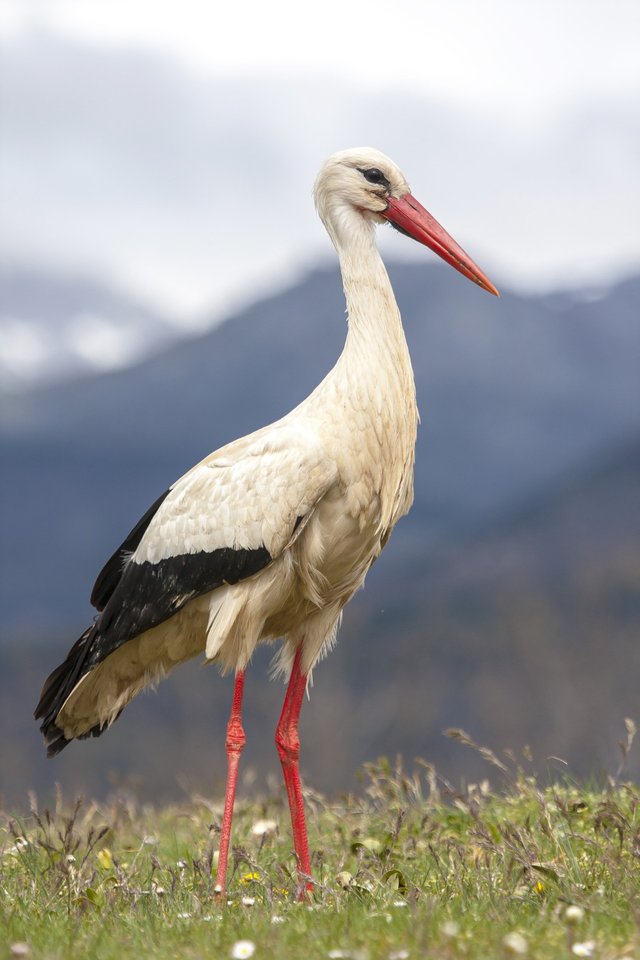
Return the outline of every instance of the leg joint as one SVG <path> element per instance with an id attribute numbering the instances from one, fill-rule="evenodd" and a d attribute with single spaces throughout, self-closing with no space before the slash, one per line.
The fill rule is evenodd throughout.
<path id="1" fill-rule="evenodd" d="M 226 736 L 226 748 L 228 752 L 236 752 L 240 753 L 244 748 L 246 741 L 246 736 L 241 721 L 239 717 L 233 717 L 228 721 Z"/>
<path id="2" fill-rule="evenodd" d="M 299 759 L 300 745 L 297 729 L 295 727 L 277 726 L 275 737 L 275 743 L 282 763 L 290 763 L 295 762 Z"/>

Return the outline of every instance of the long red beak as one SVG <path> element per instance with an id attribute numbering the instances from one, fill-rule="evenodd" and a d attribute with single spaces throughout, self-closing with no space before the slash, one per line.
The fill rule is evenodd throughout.
<path id="1" fill-rule="evenodd" d="M 412 238 L 427 246 L 462 274 L 495 296 L 499 296 L 498 290 L 467 254 L 435 219 L 411 194 L 408 193 L 400 199 L 390 198 L 388 208 L 381 213 L 392 225 Z"/>

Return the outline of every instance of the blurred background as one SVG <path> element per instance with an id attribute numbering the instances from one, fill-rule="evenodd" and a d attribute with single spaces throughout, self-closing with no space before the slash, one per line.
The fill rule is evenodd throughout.
<path id="1" fill-rule="evenodd" d="M 88 598 L 97 571 L 148 506 L 174 479 L 210 450 L 285 413 L 311 390 L 336 359 L 345 337 L 344 305 L 333 251 L 313 209 L 310 190 L 320 162 L 335 149 L 367 144 L 388 152 L 406 173 L 414 192 L 504 291 L 497 302 L 397 234 L 381 237 L 413 357 L 422 419 L 416 467 L 416 503 L 346 613 L 338 647 L 319 667 L 302 719 L 303 771 L 309 785 L 331 793 L 355 787 L 357 765 L 383 754 L 425 757 L 456 784 L 488 773 L 476 756 L 442 735 L 451 725 L 517 757 L 530 744 L 538 771 L 588 776 L 616 770 L 625 717 L 640 718 L 640 8 L 635 0 L 487 0 L 360 2 L 212 4 L 195 0 L 158 4 L 149 0 L 1 0 L 1 183 L 0 428 L 2 491 L 0 522 L 0 796 L 19 805 L 29 788 L 102 795 L 115 784 L 134 784 L 143 796 L 161 799 L 220 788 L 225 773 L 224 734 L 233 683 L 197 663 L 180 669 L 154 694 L 139 697 L 100 740 L 75 744 L 48 763 L 32 713 L 43 680 L 91 620 Z M 247 678 L 246 768 L 261 780 L 279 769 L 272 739 L 284 690 L 268 680 L 269 651 L 261 652 Z"/>

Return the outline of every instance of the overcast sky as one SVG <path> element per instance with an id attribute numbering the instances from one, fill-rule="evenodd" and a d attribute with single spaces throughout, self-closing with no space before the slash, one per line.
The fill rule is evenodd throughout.
<path id="1" fill-rule="evenodd" d="M 636 0 L 410 0 L 351 2 L 325 0 L 320 6 L 275 0 L 267 4 L 140 0 L 0 0 L 5 111 L 0 177 L 5 218 L 1 251 L 10 260 L 94 273 L 188 319 L 212 307 L 222 310 L 292 276 L 328 249 L 310 205 L 310 188 L 320 160 L 332 150 L 367 142 L 386 150 L 403 168 L 416 194 L 497 280 L 528 288 L 608 280 L 640 266 L 640 3 Z"/>
<path id="2" fill-rule="evenodd" d="M 270 2 L 212 3 L 208 0 L 108 0 L 2 0 L 3 17 L 7 30 L 14 32 L 31 23 L 39 23 L 86 42 L 143 45 L 181 58 L 201 70 L 218 72 L 315 71 L 348 79 L 365 87 L 403 89 L 469 105 L 549 110 L 567 101 L 612 94 L 639 93 L 638 43 L 640 39 L 640 6 L 636 0 L 476 0 L 368 0 L 364 1 L 327 0 L 311 6 L 292 0 Z"/>

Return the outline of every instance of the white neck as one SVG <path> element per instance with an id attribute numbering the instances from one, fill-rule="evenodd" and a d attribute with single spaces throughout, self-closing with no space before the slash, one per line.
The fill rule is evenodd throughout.
<path id="1" fill-rule="evenodd" d="M 340 410 L 350 410 L 349 428 L 363 431 L 362 444 L 374 451 L 368 466 L 370 487 L 380 496 L 380 529 L 390 530 L 397 518 L 408 510 L 413 498 L 413 466 L 418 417 L 413 372 L 399 312 L 388 276 L 375 244 L 375 223 L 350 207 L 350 223 L 343 219 L 326 225 L 338 252 L 347 306 L 349 328 L 343 353 L 327 379 L 332 389 L 342 395 Z M 362 478 L 358 474 L 356 488 Z"/>
<path id="2" fill-rule="evenodd" d="M 375 243 L 376 222 L 352 208 L 335 208 L 325 224 L 338 253 L 347 307 L 349 329 L 344 354 L 366 355 L 372 372 L 382 366 L 391 366 L 402 379 L 413 381 L 410 359 L 399 312 L 389 278 Z"/>

